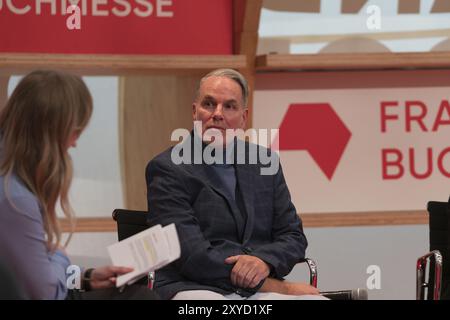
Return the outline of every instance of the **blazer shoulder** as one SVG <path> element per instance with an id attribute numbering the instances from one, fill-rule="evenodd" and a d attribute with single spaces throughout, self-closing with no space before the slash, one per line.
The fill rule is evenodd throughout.
<path id="1" fill-rule="evenodd" d="M 147 164 L 145 172 L 147 173 L 152 170 L 154 170 L 158 168 L 163 168 L 171 165 L 170 156 L 172 147 L 171 147 L 160 153 L 151 159 Z"/>
<path id="2" fill-rule="evenodd" d="M 263 165 L 267 160 L 265 159 L 270 157 L 271 161 L 279 161 L 279 156 L 277 152 L 272 150 L 270 147 L 265 147 L 261 145 L 246 141 L 238 140 L 237 145 L 238 154 L 243 154 L 240 152 L 245 151 L 245 155 L 246 159 L 249 158 L 254 160 L 255 158 L 258 165 Z M 260 158 L 263 157 L 263 159 Z"/>
<path id="3" fill-rule="evenodd" d="M 174 147 L 172 146 L 156 156 L 151 160 L 147 163 L 146 172 L 157 170 L 165 171 L 170 172 L 178 172 L 187 170 L 187 165 L 183 163 L 177 164 L 172 158 L 172 151 Z"/>
<path id="4" fill-rule="evenodd" d="M 172 146 L 157 155 L 152 159 L 149 161 L 151 162 L 161 163 L 160 162 L 166 163 L 170 161 L 171 159 L 171 154 L 173 147 L 174 146 Z"/>

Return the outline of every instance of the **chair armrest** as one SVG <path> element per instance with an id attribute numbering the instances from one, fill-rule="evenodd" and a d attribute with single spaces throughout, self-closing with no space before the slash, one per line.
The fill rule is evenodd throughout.
<path id="1" fill-rule="evenodd" d="M 154 284 L 156 276 L 156 275 L 155 271 L 152 271 L 148 273 L 147 278 L 147 285 L 148 289 L 153 290 L 154 288 Z"/>
<path id="2" fill-rule="evenodd" d="M 421 257 L 417 259 L 416 278 L 416 300 L 424 300 L 425 298 L 424 289 L 426 288 L 429 290 L 432 285 L 432 300 L 440 300 L 441 287 L 442 275 L 442 255 L 437 249 L 428 253 Z M 427 268 L 428 260 L 434 262 L 434 278 L 430 280 L 430 277 L 426 283 L 425 276 L 425 272 Z M 429 291 L 427 293 L 427 297 L 430 297 Z M 431 271 L 431 269 L 428 270 Z"/>
<path id="3" fill-rule="evenodd" d="M 305 259 L 301 259 L 298 264 L 305 263 L 307 263 L 309 269 L 310 279 L 310 285 L 317 288 L 318 280 L 318 270 L 316 262 L 314 260 L 307 258 L 303 258 Z"/>

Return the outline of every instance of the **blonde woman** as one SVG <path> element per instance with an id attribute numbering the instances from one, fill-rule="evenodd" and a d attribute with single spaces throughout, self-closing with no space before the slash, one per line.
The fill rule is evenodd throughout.
<path id="1" fill-rule="evenodd" d="M 7 263 L 29 299 L 66 299 L 68 294 L 66 283 L 66 269 L 71 264 L 61 245 L 61 232 L 56 213 L 58 203 L 68 220 L 73 222 L 72 211 L 68 197 L 68 193 L 72 178 L 72 165 L 68 149 L 76 146 L 76 141 L 87 125 L 92 113 L 92 98 L 84 82 L 78 76 L 52 71 L 35 71 L 24 77 L 15 89 L 5 107 L 0 110 L 0 260 Z M 84 276 L 86 289 L 98 289 L 113 288 L 117 276 L 132 271 L 128 268 L 108 266 L 95 269 L 88 269 Z M 93 297 L 99 298 L 113 298 L 118 291 L 111 289 Z"/>

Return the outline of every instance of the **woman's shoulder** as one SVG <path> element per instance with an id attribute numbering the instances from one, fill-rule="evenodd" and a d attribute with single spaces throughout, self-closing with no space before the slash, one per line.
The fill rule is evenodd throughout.
<path id="1" fill-rule="evenodd" d="M 40 219 L 40 212 L 38 201 L 36 197 L 24 184 L 16 175 L 12 174 L 8 178 L 0 174 L 0 203 L 1 211 L 5 212 L 13 210 L 17 212 L 36 219 Z M 37 216 L 36 212 L 39 213 Z"/>

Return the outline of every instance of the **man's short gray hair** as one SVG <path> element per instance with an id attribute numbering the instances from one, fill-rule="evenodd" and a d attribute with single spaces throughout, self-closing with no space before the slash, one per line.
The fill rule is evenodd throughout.
<path id="1" fill-rule="evenodd" d="M 206 75 L 200 80 L 196 95 L 196 100 L 198 97 L 200 92 L 200 88 L 202 84 L 207 78 L 214 77 L 225 77 L 230 79 L 236 82 L 241 88 L 244 107 L 246 109 L 248 100 L 249 93 L 248 82 L 242 74 L 237 71 L 233 69 L 216 69 Z"/>

